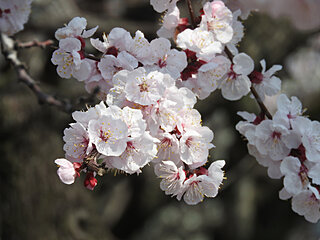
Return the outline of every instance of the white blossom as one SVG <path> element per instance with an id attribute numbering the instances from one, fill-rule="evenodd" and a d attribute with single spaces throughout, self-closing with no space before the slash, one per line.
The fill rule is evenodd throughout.
<path id="1" fill-rule="evenodd" d="M 221 89 L 222 95 L 225 98 L 229 100 L 238 100 L 250 92 L 251 83 L 248 75 L 253 71 L 254 67 L 254 63 L 252 59 L 245 53 L 241 53 L 233 57 L 233 63 L 230 69 L 225 78 L 221 80 L 219 88 Z"/>
<path id="2" fill-rule="evenodd" d="M 59 158 L 61 159 L 56 159 L 55 162 L 58 166 L 58 168 L 57 173 L 61 181 L 65 184 L 73 184 L 77 175 L 73 164 L 69 161 L 63 158 Z"/>
<path id="3" fill-rule="evenodd" d="M 0 1 L 0 32 L 10 36 L 24 29 L 24 25 L 28 20 L 31 10 L 31 6 L 32 0 L 4 0 Z"/>
<path id="4" fill-rule="evenodd" d="M 215 38 L 213 33 L 209 31 L 200 29 L 200 28 L 193 29 L 195 30 L 187 29 L 185 30 L 179 34 L 178 34 L 176 42 L 178 47 L 182 48 L 183 49 L 188 49 L 197 53 L 197 57 L 205 61 L 210 61 L 217 53 L 221 53 L 222 51 L 222 44 L 218 41 Z"/>
<path id="5" fill-rule="evenodd" d="M 202 28 L 209 31 L 214 33 L 214 37 L 219 41 L 224 44 L 230 42 L 233 36 L 233 27 L 232 29 L 233 17 L 232 12 L 226 7 L 222 1 L 213 1 L 211 2 L 207 2 L 203 7 L 204 15 L 202 15 L 202 20 L 200 26 Z"/>
<path id="6" fill-rule="evenodd" d="M 253 72 L 250 79 L 258 94 L 262 100 L 262 102 L 265 98 L 265 95 L 269 96 L 273 96 L 277 94 L 280 91 L 281 87 L 281 81 L 278 77 L 274 76 L 273 77 L 274 73 L 282 69 L 282 65 L 275 65 L 272 67 L 267 71 L 266 70 L 266 64 L 265 60 L 261 60 L 260 63 L 262 67 L 262 69 L 261 73 L 256 71 Z"/>

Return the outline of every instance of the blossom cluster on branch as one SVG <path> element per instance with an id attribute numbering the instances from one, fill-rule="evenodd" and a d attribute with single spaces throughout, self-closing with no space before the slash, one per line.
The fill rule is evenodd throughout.
<path id="1" fill-rule="evenodd" d="M 249 153 L 255 157 L 260 164 L 268 168 L 268 175 L 272 178 L 283 178 L 284 188 L 280 192 L 280 199 L 292 199 L 292 209 L 312 223 L 320 220 L 320 165 L 319 161 L 320 149 L 320 123 L 303 116 L 302 105 L 296 97 L 289 98 L 283 94 L 278 97 L 277 112 L 272 116 L 263 102 L 266 96 L 275 96 L 281 91 L 281 80 L 273 75 L 283 67 L 275 64 L 267 71 L 265 59 L 260 62 L 262 70 L 255 70 L 254 61 L 245 53 L 238 51 L 237 45 L 244 36 L 243 26 L 240 20 L 241 10 L 231 11 L 223 1 L 215 0 L 204 4 L 199 16 L 195 16 L 191 4 L 191 0 L 187 0 L 191 20 L 181 18 L 177 0 L 150 0 L 155 12 L 164 13 L 163 24 L 157 33 L 159 37 L 149 41 L 139 29 L 134 36 L 124 29 L 119 27 L 113 28 L 108 35 L 104 34 L 103 39 L 92 38 L 99 26 L 87 30 L 87 20 L 82 17 L 75 17 L 65 26 L 56 31 L 55 36 L 59 43 L 51 58 L 59 76 L 67 79 L 72 77 L 85 84 L 85 88 L 90 94 L 97 90 L 100 103 L 83 111 L 75 111 L 72 115 L 75 122 L 64 130 L 64 144 L 65 157 L 54 161 L 59 167 L 57 172 L 62 182 L 71 185 L 82 172 L 86 174 L 84 185 L 92 191 L 98 182 L 96 175 L 102 176 L 109 170 L 124 172 L 128 174 L 139 174 L 145 166 L 151 164 L 157 177 L 161 178 L 160 188 L 167 194 L 192 205 L 197 204 L 207 197 L 215 197 L 224 178 L 224 160 L 217 160 L 208 165 L 209 150 L 213 148 L 213 131 L 202 125 L 201 115 L 194 107 L 198 99 L 203 100 L 218 89 L 226 100 L 236 101 L 251 93 L 261 108 L 261 113 L 257 115 L 244 112 L 238 114 L 246 120 L 238 123 L 236 129 L 247 138 Z M 101 58 L 85 52 L 87 38 L 95 49 L 100 52 Z M 10 12 L 0 9 L 2 15 Z"/>

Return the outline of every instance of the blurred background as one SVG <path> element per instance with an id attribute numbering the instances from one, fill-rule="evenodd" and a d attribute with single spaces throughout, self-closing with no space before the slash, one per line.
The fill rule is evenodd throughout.
<path id="1" fill-rule="evenodd" d="M 288 239 L 292 240 L 320 238 L 320 224 L 311 224 L 292 211 L 290 202 L 279 200 L 278 193 L 283 185 L 282 180 L 272 180 L 267 176 L 266 169 L 259 165 L 256 160 L 247 154 L 246 143 L 234 127 L 241 118 L 236 115 L 236 111 L 246 111 L 258 113 L 257 103 L 248 96 L 237 102 L 232 102 L 222 99 L 219 90 L 203 101 L 197 102 L 197 108 L 202 114 L 204 124 L 214 130 L 215 136 L 213 143 L 216 147 L 211 153 L 211 159 L 226 159 L 226 179 L 218 196 L 213 199 L 205 199 L 203 203 L 196 206 L 190 206 L 166 195 L 159 188 L 160 180 L 155 177 L 152 166 L 145 167 L 142 174 L 129 176 L 108 174 L 102 178 L 98 178 L 98 185 L 93 192 L 83 187 L 83 179 L 77 179 L 76 183 L 70 186 L 62 184 L 56 174 L 57 168 L 53 160 L 64 156 L 62 139 L 63 131 L 72 121 L 71 115 L 60 111 L 56 108 L 38 104 L 36 97 L 26 86 L 18 82 L 15 72 L 0 54 L 0 134 L 1 138 L 0 151 L 0 240 L 23 239 L 58 239 L 62 240 L 73 239 L 159 239 L 178 240 L 182 239 L 199 240 L 222 239 Z M 320 120 L 320 33 L 320 25 L 309 20 L 320 20 L 320 15 L 309 11 L 320 7 L 320 2 L 315 0 L 315 5 L 308 9 L 296 7 L 289 0 L 285 10 L 293 14 L 274 14 L 272 9 L 262 7 L 260 12 L 253 12 L 245 22 L 245 36 L 240 45 L 240 50 L 249 54 L 255 60 L 256 68 L 260 70 L 259 61 L 264 58 L 269 69 L 273 64 L 282 64 L 285 68 L 277 75 L 283 80 L 282 91 L 290 95 L 298 96 L 307 110 L 307 114 L 314 120 Z M 101 37 L 103 31 L 107 33 L 114 27 L 123 27 L 133 33 L 137 30 L 142 30 L 150 41 L 156 37 L 155 32 L 160 26 L 160 15 L 154 11 L 147 0 L 34 0 L 29 21 L 25 26 L 25 30 L 14 36 L 20 41 L 43 40 L 54 39 L 54 32 L 77 15 L 87 18 L 89 28 L 99 25 L 98 31 L 93 37 Z M 87 108 L 78 98 L 88 96 L 82 83 L 72 79 L 60 79 L 56 73 L 55 67 L 51 62 L 52 49 L 31 48 L 19 50 L 19 56 L 27 65 L 30 73 L 38 82 L 44 91 L 77 104 L 78 110 Z M 181 1 L 182 16 L 187 16 L 186 5 Z M 268 99 L 269 108 L 274 108 L 275 99 Z M 201 0 L 192 0 L 196 10 L 200 5 Z M 307 16 L 307 20 L 292 18 L 292 16 Z"/>

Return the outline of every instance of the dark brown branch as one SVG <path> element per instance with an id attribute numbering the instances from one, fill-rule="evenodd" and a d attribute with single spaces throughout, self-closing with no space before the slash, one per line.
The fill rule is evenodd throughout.
<path id="1" fill-rule="evenodd" d="M 17 42 L 16 45 L 17 48 L 24 48 L 39 47 L 44 48 L 46 47 L 54 44 L 54 41 L 52 40 L 41 41 L 33 40 L 34 41 L 26 42 Z"/>
<path id="2" fill-rule="evenodd" d="M 72 107 L 69 101 L 60 100 L 51 95 L 44 93 L 40 87 L 32 77 L 28 73 L 26 69 L 24 64 L 18 59 L 17 52 L 15 49 L 15 41 L 4 34 L 1 34 L 0 40 L 1 44 L 2 52 L 8 62 L 9 61 L 16 71 L 19 80 L 28 86 L 34 93 L 37 97 L 40 104 L 46 104 L 54 106 L 63 111 L 68 113 L 72 113 Z"/>
<path id="3" fill-rule="evenodd" d="M 252 85 L 250 89 L 258 104 L 262 112 L 270 119 L 272 119 L 272 116 L 267 108 L 264 104 L 257 92 L 253 86 Z"/>
<path id="4" fill-rule="evenodd" d="M 187 4 L 191 20 L 191 23 L 194 29 L 196 26 L 196 21 L 194 13 L 192 6 L 191 0 L 186 0 L 187 2 Z"/>

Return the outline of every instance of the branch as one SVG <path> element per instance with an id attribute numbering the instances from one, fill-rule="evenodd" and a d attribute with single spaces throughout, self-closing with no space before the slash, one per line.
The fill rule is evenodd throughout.
<path id="1" fill-rule="evenodd" d="M 54 44 L 53 40 L 49 40 L 51 39 L 45 41 L 41 41 L 43 42 L 35 40 L 28 42 L 18 42 L 17 41 L 16 46 L 19 50 L 19 48 L 24 48 L 39 47 L 44 48 L 46 47 Z"/>
<path id="2" fill-rule="evenodd" d="M 196 21 L 194 13 L 191 2 L 191 0 L 186 0 L 187 2 L 189 12 L 191 20 L 191 23 L 194 29 L 196 26 Z"/>
<path id="3" fill-rule="evenodd" d="M 44 93 L 40 87 L 32 77 L 28 73 L 24 64 L 18 59 L 17 52 L 14 47 L 15 47 L 14 39 L 9 38 L 6 34 L 1 34 L 0 41 L 1 43 L 2 53 L 7 61 L 9 61 L 16 71 L 19 80 L 28 86 L 34 93 L 37 97 L 40 104 L 46 104 L 54 106 L 63 111 L 67 113 L 72 113 L 72 106 L 68 101 L 60 100 L 51 95 Z"/>
<path id="4" fill-rule="evenodd" d="M 264 104 L 257 92 L 253 86 L 252 85 L 250 89 L 258 104 L 262 112 L 270 119 L 272 119 L 272 116 L 267 108 Z"/>

